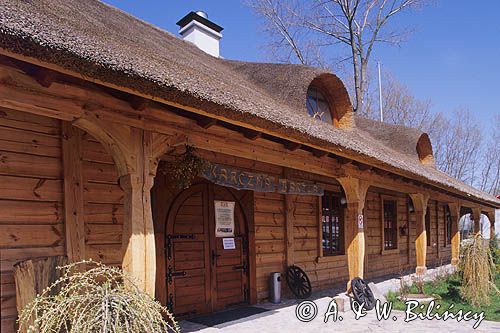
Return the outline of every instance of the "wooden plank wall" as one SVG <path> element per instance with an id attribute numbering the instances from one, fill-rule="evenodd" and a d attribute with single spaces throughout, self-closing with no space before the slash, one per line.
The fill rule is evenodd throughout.
<path id="1" fill-rule="evenodd" d="M 451 243 L 446 245 L 446 223 L 445 214 L 446 204 L 439 203 L 438 214 L 439 237 L 440 255 L 440 263 L 446 264 L 451 261 Z"/>
<path id="2" fill-rule="evenodd" d="M 259 301 L 266 299 L 268 295 L 269 274 L 273 272 L 284 272 L 286 260 L 285 255 L 285 209 L 284 196 L 276 193 L 264 193 L 254 192 L 254 223 L 255 227 L 256 261 L 257 297 Z"/>
<path id="3" fill-rule="evenodd" d="M 83 195 L 84 199 L 85 243 L 86 257 L 107 264 L 119 266 L 122 260 L 123 198 L 124 194 L 119 185 L 119 180 L 116 167 L 111 156 L 97 140 L 85 132 L 82 136 L 82 154 L 84 189 Z"/>
<path id="4" fill-rule="evenodd" d="M 393 273 L 397 274 L 410 267 L 408 260 L 408 236 L 402 236 L 398 229 L 398 253 L 382 254 L 382 220 L 381 222 L 382 195 L 394 196 L 397 200 L 397 210 L 398 226 L 402 226 L 406 224 L 408 220 L 408 203 L 406 194 L 394 192 L 372 187 L 370 187 L 366 197 L 365 210 L 366 230 L 365 230 L 367 258 L 365 268 L 365 277 L 370 278 Z"/>
<path id="5" fill-rule="evenodd" d="M 1 285 L 1 333 L 15 332 L 16 308 L 15 286 L 13 275 L 13 266 L 16 262 L 28 259 L 65 254 L 65 247 L 63 221 L 64 216 L 63 205 L 63 180 L 61 126 L 60 120 L 4 109 L 0 109 L 0 263 Z"/>
<path id="6" fill-rule="evenodd" d="M 431 266 L 437 263 L 438 259 L 437 228 L 437 222 L 438 224 L 437 215 L 437 202 L 431 199 L 428 203 L 429 210 L 430 216 L 430 246 L 427 246 L 427 250 L 426 263 L 427 267 Z M 429 231 L 428 236 L 429 238 Z"/>
<path id="7" fill-rule="evenodd" d="M 318 238 L 321 237 L 320 226 L 318 219 L 321 213 L 319 211 L 321 198 L 314 196 L 294 196 L 295 200 L 293 216 L 294 230 L 294 246 L 295 250 L 294 254 L 295 264 L 303 269 L 307 274 L 311 281 L 312 287 L 316 290 L 330 288 L 348 280 L 347 256 L 343 255 L 324 257 L 318 261 L 319 252 L 318 249 L 319 243 Z"/>
<path id="8" fill-rule="evenodd" d="M 64 199 L 61 124 L 59 120 L 16 111 L 1 109 L 0 114 L 0 257 L 1 289 L 1 324 L 2 332 L 14 332 L 17 313 L 14 281 L 13 276 L 13 265 L 19 261 L 48 256 L 65 255 L 64 210 Z M 112 159 L 99 142 L 87 134 L 83 132 L 81 161 L 84 183 L 84 210 L 86 257 L 108 264 L 120 265 L 122 256 L 123 193 L 119 186 L 117 173 Z"/>

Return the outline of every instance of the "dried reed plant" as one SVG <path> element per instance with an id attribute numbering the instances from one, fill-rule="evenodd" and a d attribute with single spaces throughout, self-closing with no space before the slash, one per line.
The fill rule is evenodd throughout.
<path id="1" fill-rule="evenodd" d="M 18 332 L 41 333 L 59 333 L 63 332 L 80 333 L 100 332 L 105 333 L 134 333 L 179 332 L 179 328 L 173 317 L 166 308 L 136 287 L 131 279 L 124 274 L 119 268 L 106 266 L 92 261 L 83 261 L 58 268 L 64 270 L 63 276 L 37 296 L 34 301 L 27 305 L 20 315 Z"/>
<path id="2" fill-rule="evenodd" d="M 480 233 L 478 233 L 469 240 L 462 243 L 461 253 L 462 252 L 459 268 L 462 275 L 462 280 L 461 293 L 462 297 L 474 306 L 487 305 L 490 303 L 490 296 L 493 291 L 498 291 L 494 283 L 495 274 L 493 261 L 489 246 L 485 242 Z"/>

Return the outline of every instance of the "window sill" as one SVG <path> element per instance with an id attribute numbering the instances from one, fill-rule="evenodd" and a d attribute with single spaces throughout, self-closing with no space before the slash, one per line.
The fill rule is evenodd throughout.
<path id="1" fill-rule="evenodd" d="M 317 257 L 316 260 L 317 263 L 333 262 L 338 261 L 342 261 L 347 259 L 347 256 L 344 254 L 340 254 L 342 255 L 337 255 L 325 256 Z"/>
<path id="2" fill-rule="evenodd" d="M 400 251 L 399 248 L 395 248 L 397 249 L 393 249 L 385 250 L 385 249 L 381 251 L 381 255 L 388 255 L 395 254 L 399 254 Z"/>

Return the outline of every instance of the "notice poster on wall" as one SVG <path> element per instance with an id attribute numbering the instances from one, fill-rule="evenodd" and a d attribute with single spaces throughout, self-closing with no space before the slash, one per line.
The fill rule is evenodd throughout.
<path id="1" fill-rule="evenodd" d="M 236 249 L 235 240 L 234 238 L 224 238 L 222 239 L 223 243 L 223 249 L 226 250 L 231 250 Z"/>
<path id="2" fill-rule="evenodd" d="M 215 207 L 215 231 L 216 237 L 234 237 L 234 214 L 235 202 L 229 201 L 214 201 Z"/>

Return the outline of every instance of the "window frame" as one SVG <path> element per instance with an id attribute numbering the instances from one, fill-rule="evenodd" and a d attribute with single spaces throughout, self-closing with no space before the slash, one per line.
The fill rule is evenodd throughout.
<path id="1" fill-rule="evenodd" d="M 319 230 L 320 228 L 318 245 L 320 249 L 320 257 L 329 258 L 337 258 L 345 255 L 345 212 L 340 201 L 342 197 L 342 193 L 340 192 L 325 190 L 324 196 L 318 196 L 319 208 L 318 212 L 319 224 Z M 326 251 L 323 242 L 323 232 L 324 220 L 323 209 L 324 207 L 323 202 L 326 194 L 332 199 L 335 198 L 338 200 L 338 217 L 339 221 L 338 223 L 339 233 L 338 240 L 340 244 L 340 249 L 337 251 Z M 331 213 L 330 216 L 330 220 L 329 224 L 330 234 L 332 234 L 332 228 L 333 224 L 331 218 Z M 332 239 L 330 236 L 330 242 Z"/>
<path id="2" fill-rule="evenodd" d="M 384 195 L 380 195 L 380 203 L 381 209 L 380 207 L 381 215 L 380 213 L 381 221 L 381 253 L 382 255 L 389 254 L 399 253 L 400 249 L 399 242 L 400 238 L 399 233 L 399 225 L 398 202 L 398 197 L 394 196 Z M 394 240 L 395 246 L 390 248 L 386 248 L 385 243 L 385 202 L 389 202 L 389 201 L 394 203 L 394 230 L 392 234 L 395 238 Z"/>
<path id="3" fill-rule="evenodd" d="M 451 213 L 451 211 L 448 205 L 444 205 L 444 210 L 445 230 L 445 247 L 451 246 L 453 237 L 452 232 L 453 219 Z"/>
<path id="4" fill-rule="evenodd" d="M 432 247 L 431 234 L 432 229 L 431 212 L 430 205 L 428 204 L 426 208 L 425 222 L 426 240 L 426 245 L 428 248 Z"/>
<path id="5" fill-rule="evenodd" d="M 325 88 L 324 90 L 320 85 L 315 84 L 309 86 L 306 93 L 306 99 L 305 103 L 306 109 L 308 116 L 312 118 L 328 124 L 338 126 L 338 121 L 335 115 L 334 109 L 332 104 L 331 99 L 327 93 Z M 326 104 L 330 116 L 328 120 L 324 120 L 316 117 L 309 112 L 309 98 L 311 89 L 312 91 L 313 89 L 316 93 L 321 95 L 322 99 Z"/>

